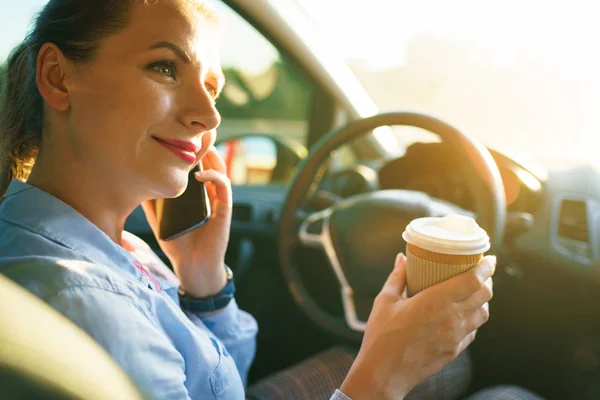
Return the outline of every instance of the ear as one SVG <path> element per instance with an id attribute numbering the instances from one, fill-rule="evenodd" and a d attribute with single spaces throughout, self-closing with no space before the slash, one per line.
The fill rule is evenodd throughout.
<path id="1" fill-rule="evenodd" d="M 70 103 L 67 78 L 72 71 L 72 63 L 67 60 L 60 49 L 54 43 L 44 43 L 38 54 L 36 66 L 36 83 L 39 91 L 42 97 L 49 106 L 57 111 L 68 111 Z"/>

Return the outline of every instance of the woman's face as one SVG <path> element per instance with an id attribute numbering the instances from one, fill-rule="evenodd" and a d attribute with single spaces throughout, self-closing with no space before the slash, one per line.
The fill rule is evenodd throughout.
<path id="1" fill-rule="evenodd" d="M 174 196 L 185 190 L 189 172 L 206 153 L 215 140 L 215 130 L 221 121 L 214 102 L 224 83 L 219 61 L 215 33 L 203 15 L 183 1 L 160 1 L 155 4 L 135 6 L 128 24 L 122 31 L 101 41 L 96 56 L 92 61 L 76 69 L 69 81 L 70 105 L 68 116 L 67 143 L 86 170 L 95 171 L 97 178 L 111 183 L 114 189 L 121 191 L 135 191 L 137 196 L 149 198 Z"/>

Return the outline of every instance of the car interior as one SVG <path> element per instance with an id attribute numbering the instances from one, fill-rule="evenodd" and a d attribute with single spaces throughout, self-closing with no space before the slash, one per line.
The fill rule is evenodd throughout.
<path id="1" fill-rule="evenodd" d="M 402 111 L 362 115 L 340 100 L 340 96 L 278 31 L 259 19 L 261 1 L 252 6 L 234 0 L 218 2 L 224 24 L 232 24 L 231 35 L 244 34 L 262 50 L 257 57 L 267 68 L 257 69 L 246 62 L 226 33 L 223 46 L 223 68 L 228 82 L 218 106 L 223 118 L 216 145 L 226 159 L 233 187 L 233 220 L 226 262 L 234 272 L 237 303 L 258 321 L 257 354 L 248 378 L 250 384 L 336 345 L 358 349 L 373 300 L 392 268 L 395 255 L 406 248 L 401 233 L 412 218 L 457 213 L 476 217 L 492 238 L 492 253 L 498 255 L 490 320 L 479 331 L 470 351 L 474 364 L 473 391 L 496 384 L 518 385 L 549 399 L 600 399 L 600 172 L 588 165 L 551 171 L 536 160 L 485 146 L 462 132 L 450 119 L 438 119 L 436 115 Z M 141 397 L 123 372 L 72 324 L 0 276 L 0 373 L 0 386 L 18 398 L 132 399 Z M 129 217 L 125 229 L 143 239 L 169 265 L 146 221 L 141 207 Z M 402 152 L 391 154 L 378 136 L 392 134 L 389 127 L 401 127 L 393 135 L 422 130 L 427 140 L 408 141 Z M 36 339 L 31 321 L 47 315 L 44 342 Z M 19 304 L 19 310 L 6 305 Z M 106 390 L 109 379 L 113 390 Z"/>

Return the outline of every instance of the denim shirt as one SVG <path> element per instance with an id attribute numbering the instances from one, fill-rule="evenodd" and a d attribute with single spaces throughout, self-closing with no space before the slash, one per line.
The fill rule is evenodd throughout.
<path id="1" fill-rule="evenodd" d="M 30 185 L 14 180 L 0 206 L 0 272 L 32 292 L 75 323 L 106 349 L 142 390 L 160 399 L 243 399 L 247 374 L 255 354 L 257 325 L 253 317 L 239 309 L 234 300 L 220 312 L 209 316 L 183 312 L 179 305 L 176 278 L 144 242 L 130 234 L 124 233 L 135 248 L 127 250 L 113 242 L 107 235 L 74 209 L 51 195 Z M 159 267 L 150 272 L 144 268 L 152 264 Z"/>

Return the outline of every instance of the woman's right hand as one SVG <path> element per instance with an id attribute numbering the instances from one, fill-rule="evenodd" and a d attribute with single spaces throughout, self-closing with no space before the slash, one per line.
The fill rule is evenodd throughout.
<path id="1" fill-rule="evenodd" d="M 406 256 L 399 254 L 392 272 L 376 299 L 368 321 L 361 349 L 340 390 L 354 400 L 373 399 L 401 399 L 415 386 L 444 367 L 466 348 L 475 338 L 476 330 L 488 320 L 489 314 L 488 302 L 492 297 L 491 277 L 495 271 L 496 257 L 487 256 L 474 268 L 406 299 L 404 292 L 406 281 Z"/>

